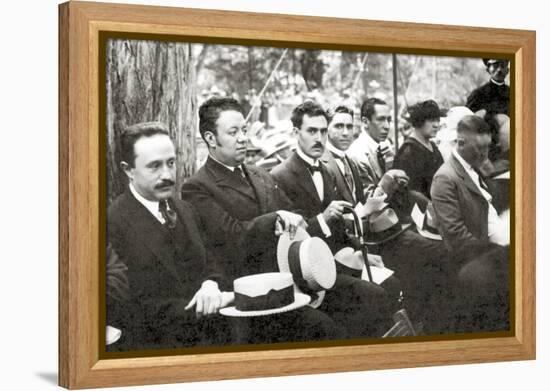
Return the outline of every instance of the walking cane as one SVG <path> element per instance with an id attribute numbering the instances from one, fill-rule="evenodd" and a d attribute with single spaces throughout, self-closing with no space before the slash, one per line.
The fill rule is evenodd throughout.
<path id="1" fill-rule="evenodd" d="M 348 206 L 344 206 L 344 211 L 348 212 L 352 214 L 354 219 L 355 230 L 357 233 L 359 244 L 362 254 L 367 272 L 368 278 L 370 282 L 374 282 L 373 279 L 369 262 L 368 261 L 368 253 L 366 244 L 364 242 L 362 226 L 361 221 L 353 208 Z"/>

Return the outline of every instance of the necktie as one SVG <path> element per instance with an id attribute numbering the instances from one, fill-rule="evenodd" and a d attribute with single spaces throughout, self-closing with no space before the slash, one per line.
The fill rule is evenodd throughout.
<path id="1" fill-rule="evenodd" d="M 385 173 L 386 170 L 385 165 L 385 159 L 383 154 L 381 151 L 380 147 L 378 147 L 376 151 L 377 155 L 377 159 L 382 172 L 383 173 Z"/>
<path id="2" fill-rule="evenodd" d="M 233 172 L 238 176 L 239 176 L 239 177 L 244 179 L 245 177 L 243 170 L 239 167 L 235 167 Z"/>
<path id="3" fill-rule="evenodd" d="M 353 191 L 353 178 L 350 166 L 348 161 L 346 157 L 344 156 L 337 156 L 337 158 L 341 160 L 343 164 L 344 170 L 344 177 L 349 188 L 352 193 Z"/>
<path id="4" fill-rule="evenodd" d="M 474 171 L 477 173 L 478 177 L 478 181 L 481 188 L 486 191 L 490 193 L 489 189 L 486 183 L 483 179 L 483 176 L 480 170 L 476 168 L 474 168 Z"/>
<path id="5" fill-rule="evenodd" d="M 165 221 L 165 225 L 169 228 L 175 228 L 177 220 L 177 215 L 174 209 L 170 207 L 168 200 L 164 200 L 159 202 L 159 210 Z"/>

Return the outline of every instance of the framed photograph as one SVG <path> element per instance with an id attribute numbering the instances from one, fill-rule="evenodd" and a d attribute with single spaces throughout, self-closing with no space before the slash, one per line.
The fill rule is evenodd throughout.
<path id="1" fill-rule="evenodd" d="M 535 32 L 531 31 L 81 2 L 70 2 L 59 5 L 59 385 L 70 389 L 196 381 L 535 359 L 535 130 Z"/>

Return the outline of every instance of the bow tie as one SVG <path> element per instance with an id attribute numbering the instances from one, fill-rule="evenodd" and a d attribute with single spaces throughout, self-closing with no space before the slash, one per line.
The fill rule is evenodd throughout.
<path id="1" fill-rule="evenodd" d="M 316 172 L 321 172 L 321 170 L 320 165 L 315 166 L 311 165 L 307 165 L 307 168 L 308 170 L 311 174 L 312 175 Z"/>

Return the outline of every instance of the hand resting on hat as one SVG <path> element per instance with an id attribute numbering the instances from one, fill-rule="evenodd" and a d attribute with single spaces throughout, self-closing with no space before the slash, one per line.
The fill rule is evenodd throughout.
<path id="1" fill-rule="evenodd" d="M 275 235 L 279 236 L 283 234 L 283 232 L 288 232 L 291 240 L 293 239 L 296 233 L 297 228 L 300 227 L 306 229 L 308 225 L 304 218 L 300 215 L 290 212 L 284 210 L 280 210 L 276 212 L 278 216 L 276 221 L 275 228 Z"/>
<path id="2" fill-rule="evenodd" d="M 231 297 L 226 294 L 226 292 L 220 292 L 217 282 L 210 280 L 206 280 L 202 284 L 200 289 L 195 294 L 184 310 L 190 310 L 194 305 L 197 318 L 217 313 L 220 308 L 227 305 L 230 301 Z"/>

